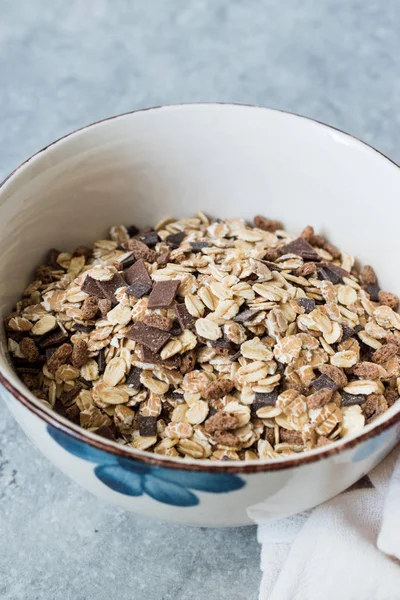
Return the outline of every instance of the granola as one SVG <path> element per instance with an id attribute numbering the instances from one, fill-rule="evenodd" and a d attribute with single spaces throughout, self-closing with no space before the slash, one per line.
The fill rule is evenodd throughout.
<path id="1" fill-rule="evenodd" d="M 111 227 L 109 239 L 96 241 L 91 249 L 82 245 L 70 254 L 53 248 L 5 322 L 10 356 L 22 381 L 42 403 L 86 429 L 122 444 L 166 456 L 215 460 L 248 460 L 278 458 L 320 447 L 357 432 L 391 406 L 398 398 L 400 386 L 400 317 L 396 312 L 400 300 L 392 293 L 380 290 L 377 277 L 371 265 L 358 270 L 354 258 L 334 247 L 308 225 L 298 238 L 285 231 L 280 222 L 256 215 L 253 226 L 241 219 L 213 220 L 198 212 L 192 219 L 165 218 L 153 228 L 141 229 L 119 225 Z"/>

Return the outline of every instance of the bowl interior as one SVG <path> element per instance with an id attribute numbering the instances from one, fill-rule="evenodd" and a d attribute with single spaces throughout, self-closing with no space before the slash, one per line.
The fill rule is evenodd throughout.
<path id="1" fill-rule="evenodd" d="M 2 318 L 8 312 L 30 278 L 34 267 L 51 246 L 67 251 L 105 236 L 111 224 L 151 225 L 166 215 L 189 216 L 200 210 L 216 217 L 242 217 L 250 220 L 257 213 L 282 220 L 289 231 L 298 232 L 309 223 L 343 250 L 374 266 L 379 275 L 381 287 L 400 294 L 400 240 L 397 223 L 400 192 L 400 171 L 393 163 L 373 149 L 347 135 L 313 121 L 293 115 L 262 108 L 231 105 L 181 105 L 141 111 L 104 121 L 79 131 L 53 144 L 30 159 L 7 180 L 0 191 L 0 309 Z M 13 373 L 7 361 L 3 332 L 1 342 L 0 369 L 14 386 L 26 393 L 26 389 Z"/>

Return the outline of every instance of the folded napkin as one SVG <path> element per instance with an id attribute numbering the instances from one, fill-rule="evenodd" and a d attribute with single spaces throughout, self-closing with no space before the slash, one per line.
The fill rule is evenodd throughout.
<path id="1" fill-rule="evenodd" d="M 260 600 L 367 600 L 400 600 L 400 448 L 396 448 L 383 462 L 351 488 L 340 495 L 305 513 L 258 526 L 258 540 L 262 544 L 261 567 L 263 574 L 259 597 Z"/>

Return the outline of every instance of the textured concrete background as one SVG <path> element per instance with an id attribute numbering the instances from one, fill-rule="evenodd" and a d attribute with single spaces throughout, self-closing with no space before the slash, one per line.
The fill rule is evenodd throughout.
<path id="1" fill-rule="evenodd" d="M 399 42 L 400 14 L 398 0 L 283 0 L 67 0 L 0 0 L 0 178 L 33 152 L 74 128 L 110 115 L 150 105 L 194 101 L 228 101 L 254 103 L 295 111 L 330 123 L 361 137 L 400 162 L 400 111 Z M 29 443 L 0 402 L 0 599 L 8 600 L 108 600 L 114 596 L 122 600 L 216 599 L 251 600 L 257 598 L 260 573 L 255 528 L 223 530 L 194 530 L 160 524 L 102 504 L 57 472 Z"/>

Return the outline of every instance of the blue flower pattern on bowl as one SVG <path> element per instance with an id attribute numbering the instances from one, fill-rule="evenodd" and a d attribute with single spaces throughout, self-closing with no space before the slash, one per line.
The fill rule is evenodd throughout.
<path id="1" fill-rule="evenodd" d="M 385 447 L 383 451 L 382 456 L 379 456 L 378 461 L 384 458 L 384 457 L 388 452 L 386 445 L 387 440 L 394 434 L 390 431 L 386 431 L 375 437 L 369 440 L 357 449 L 352 458 L 352 462 L 357 462 L 362 461 L 368 458 L 376 452 L 382 448 Z"/>
<path id="2" fill-rule="evenodd" d="M 186 507 L 198 506 L 200 499 L 192 490 L 219 494 L 237 491 L 245 486 L 243 479 L 236 475 L 221 473 L 194 472 L 185 470 L 181 471 L 143 464 L 134 460 L 116 456 L 98 449 L 90 445 L 80 441 L 53 427 L 47 425 L 47 431 L 54 441 L 71 454 L 86 461 L 96 464 L 94 471 L 96 477 L 106 486 L 119 493 L 136 497 L 146 495 L 159 502 L 173 506 Z"/>

